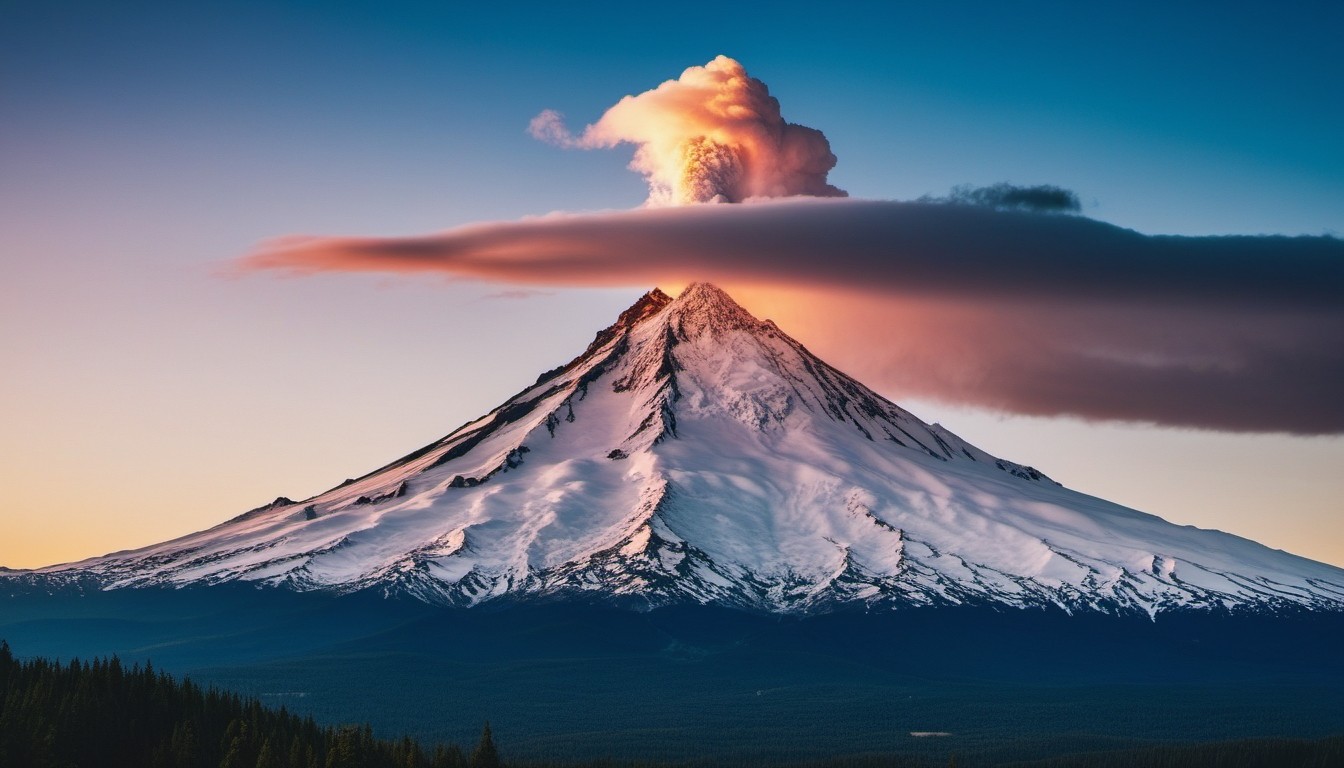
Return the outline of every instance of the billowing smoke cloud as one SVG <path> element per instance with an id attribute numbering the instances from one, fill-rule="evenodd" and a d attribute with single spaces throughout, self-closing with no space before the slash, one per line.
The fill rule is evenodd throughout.
<path id="1" fill-rule="evenodd" d="M 779 104 L 762 81 L 748 76 L 741 63 L 722 55 L 704 66 L 687 68 L 679 79 L 667 81 L 651 91 L 624 98 L 576 137 L 568 131 L 559 112 L 547 109 L 531 120 L 530 131 L 536 139 L 567 148 L 608 148 L 627 142 L 637 146 L 630 168 L 644 174 L 650 186 L 649 205 L 660 206 L 715 202 L 740 202 L 749 198 L 802 196 L 839 197 L 847 194 L 826 181 L 837 161 L 825 136 L 818 130 L 783 120 Z"/>
<path id="2" fill-rule="evenodd" d="M 919 396 L 1019 413 L 1137 421 L 1235 431 L 1280 431 L 1304 434 L 1344 433 L 1344 246 L 1335 238 L 1264 236 L 1202 237 L 1147 236 L 1090 219 L 969 205 L 846 200 L 800 200 L 545 217 L 463 227 L 434 235 L 409 238 L 290 238 L 265 245 L 240 263 L 243 270 L 430 272 L 532 286 L 681 284 L 702 278 L 719 282 L 831 360 L 892 396 Z"/>
<path id="3" fill-rule="evenodd" d="M 1081 203 L 1076 192 L 1052 185 L 1020 186 L 1007 183 L 1000 183 L 982 187 L 962 185 L 953 188 L 947 197 L 924 196 L 920 202 L 940 202 L 981 206 L 1005 210 L 1015 210 L 1043 212 L 1075 213 L 1081 211 Z"/>

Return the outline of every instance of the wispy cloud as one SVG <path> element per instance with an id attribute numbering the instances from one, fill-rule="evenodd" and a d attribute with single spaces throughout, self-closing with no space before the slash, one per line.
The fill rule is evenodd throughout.
<path id="1" fill-rule="evenodd" d="M 799 335 L 820 340 L 883 389 L 1021 413 L 1132 420 L 1236 431 L 1344 432 L 1344 401 L 1337 392 L 1344 375 L 1344 241 L 1327 237 L 1240 236 L 1216 237 L 1149 236 L 1078 216 L 1063 216 L 974 205 L 815 199 L 550 216 L 467 226 L 432 235 L 408 238 L 293 237 L 265 244 L 237 265 L 244 271 L 271 270 L 300 274 L 331 271 L 430 272 L 529 286 L 645 286 L 705 279 L 755 290 L 757 311 L 798 320 Z"/>

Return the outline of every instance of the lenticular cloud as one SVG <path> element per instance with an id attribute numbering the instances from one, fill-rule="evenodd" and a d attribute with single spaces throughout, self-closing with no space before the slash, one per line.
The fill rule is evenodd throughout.
<path id="1" fill-rule="evenodd" d="M 546 109 L 532 120 L 529 131 L 537 139 L 566 148 L 610 148 L 626 142 L 637 146 L 630 168 L 643 174 L 650 185 L 649 205 L 662 206 L 797 196 L 842 197 L 847 193 L 827 182 L 827 175 L 837 162 L 822 131 L 783 120 L 778 102 L 761 80 L 750 77 L 740 63 L 723 55 L 703 66 L 690 67 L 676 80 L 670 80 L 647 92 L 625 97 L 579 135 L 570 134 L 559 112 Z"/>
<path id="2" fill-rule="evenodd" d="M 649 285 L 707 280 L 756 290 L 752 304 L 789 328 L 806 329 L 810 345 L 889 392 L 1017 413 L 1134 421 L 1232 431 L 1344 434 L 1344 259 L 1344 241 L 1327 237 L 1182 237 L 1145 235 L 1091 219 L 984 204 L 795 199 L 568 215 L 471 225 L 436 234 L 402 238 L 292 237 L 265 244 L 236 265 L 240 271 L 436 273 L 534 287 L 578 285 Z"/>

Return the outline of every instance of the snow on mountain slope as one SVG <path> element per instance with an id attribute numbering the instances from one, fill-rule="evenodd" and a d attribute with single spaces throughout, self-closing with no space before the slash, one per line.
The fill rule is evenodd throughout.
<path id="1" fill-rule="evenodd" d="M 41 570 L 49 577 L 92 577 L 108 588 L 246 580 L 293 588 L 405 592 L 435 603 L 472 604 L 493 598 L 583 596 L 641 605 L 689 601 L 789 612 L 821 610 L 852 601 L 876 607 L 921 604 L 989 603 L 1155 613 L 1179 607 L 1273 608 L 1290 604 L 1344 610 L 1344 571 L 1221 532 L 1185 527 L 1061 487 L 1037 471 L 987 454 L 939 426 L 923 422 L 818 359 L 768 321 L 758 321 L 713 285 L 692 284 L 676 301 L 655 289 L 629 308 L 574 361 L 549 373 L 492 412 L 394 463 L 305 501 L 280 500 L 205 531 L 147 548 Z"/>

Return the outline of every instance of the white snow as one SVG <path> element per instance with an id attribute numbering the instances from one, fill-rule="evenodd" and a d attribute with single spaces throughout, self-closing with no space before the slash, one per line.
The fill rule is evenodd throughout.
<path id="1" fill-rule="evenodd" d="M 874 606 L 976 602 L 1154 613 L 1186 605 L 1344 607 L 1344 571 L 1219 532 L 1185 527 L 1061 487 L 1035 470 L 995 458 L 937 425 L 928 425 L 820 361 L 770 323 L 758 322 L 715 287 L 696 283 L 674 301 L 651 293 L 569 366 L 425 450 L 309 500 L 263 508 L 205 531 L 133 552 L 43 569 L 46 574 L 94 574 L 110 587 L 245 579 L 305 589 L 401 589 L 428 600 L 470 604 L 502 595 L 599 591 L 652 604 L 685 600 L 801 612 L 853 600 Z"/>

